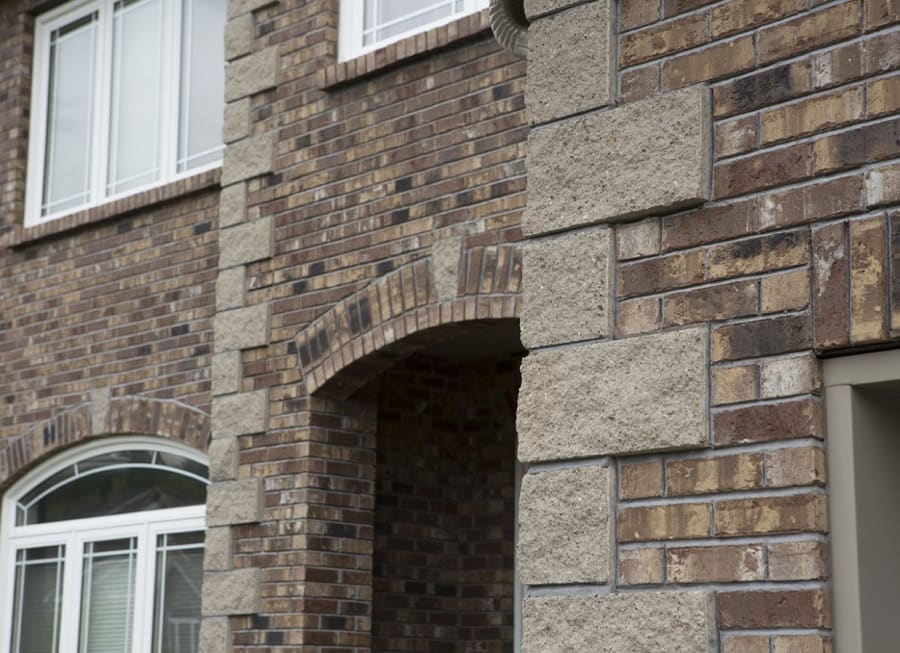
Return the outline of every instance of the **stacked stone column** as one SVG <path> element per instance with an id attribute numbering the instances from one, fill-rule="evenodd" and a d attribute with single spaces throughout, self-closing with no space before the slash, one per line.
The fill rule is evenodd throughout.
<path id="1" fill-rule="evenodd" d="M 616 456 L 709 446 L 708 330 L 707 326 L 621 339 L 614 339 L 614 247 L 611 223 L 677 210 L 708 199 L 711 131 L 708 90 L 698 86 L 615 107 L 614 1 L 525 0 L 525 10 L 530 22 L 527 103 L 532 124 L 528 152 L 529 197 L 523 228 L 529 240 L 524 250 L 522 339 L 531 354 L 523 361 L 517 420 L 519 459 L 530 467 L 522 482 L 520 499 L 519 570 L 524 587 L 522 651 L 601 650 L 674 652 L 718 650 L 710 591 L 624 591 L 616 586 L 615 564 Z"/>

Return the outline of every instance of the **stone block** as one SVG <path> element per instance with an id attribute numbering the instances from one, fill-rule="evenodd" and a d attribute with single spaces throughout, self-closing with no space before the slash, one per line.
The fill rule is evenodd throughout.
<path id="1" fill-rule="evenodd" d="M 243 306 L 244 300 L 245 269 L 242 265 L 228 269 L 220 270 L 216 284 L 216 310 L 220 311 Z"/>
<path id="2" fill-rule="evenodd" d="M 221 184 L 225 186 L 271 172 L 274 168 L 275 134 L 264 133 L 229 144 L 226 148 L 224 157 Z"/>
<path id="3" fill-rule="evenodd" d="M 524 0 L 524 8 L 525 14 L 529 21 L 544 15 L 583 4 L 586 0 Z"/>
<path id="4" fill-rule="evenodd" d="M 235 393 L 240 390 L 241 372 L 241 359 L 239 351 L 227 351 L 229 352 L 218 353 L 213 355 L 211 365 L 212 389 L 212 394 L 215 396 Z"/>
<path id="5" fill-rule="evenodd" d="M 577 583 L 606 583 L 610 575 L 610 493 L 612 474 L 608 467 L 594 466 L 524 475 L 522 481 L 519 509 L 519 531 L 518 554 L 519 573 L 523 583 L 531 585 Z"/>
<path id="6" fill-rule="evenodd" d="M 209 476 L 211 481 L 233 480 L 237 478 L 239 470 L 239 448 L 236 436 L 227 438 L 214 439 L 208 447 L 209 463 Z"/>
<path id="7" fill-rule="evenodd" d="M 224 187 L 220 194 L 219 211 L 219 216 L 220 228 L 228 227 L 246 221 L 246 186 L 242 183 Z"/>
<path id="8" fill-rule="evenodd" d="M 273 250 L 273 219 L 270 215 L 263 218 L 220 230 L 219 235 L 219 269 L 225 269 L 271 257 Z"/>
<path id="9" fill-rule="evenodd" d="M 461 259 L 463 253 L 461 237 L 451 237 L 435 241 L 432 246 L 432 266 L 434 286 L 440 302 L 445 302 L 458 297 L 458 288 Z"/>
<path id="10" fill-rule="evenodd" d="M 260 521 L 263 513 L 263 491 L 262 480 L 257 478 L 232 481 L 213 482 L 208 486 L 207 497 L 206 515 L 207 527 L 226 526 L 238 524 L 253 523 Z"/>
<path id="11" fill-rule="evenodd" d="M 260 304 L 254 306 L 230 310 L 217 313 L 214 318 L 214 346 L 217 353 L 261 346 L 268 343 L 268 305 Z"/>
<path id="12" fill-rule="evenodd" d="M 708 446 L 708 410 L 707 329 L 702 327 L 535 352 L 524 359 L 521 366 L 522 382 L 518 400 L 517 429 L 519 436 L 519 460 L 538 461 Z"/>
<path id="13" fill-rule="evenodd" d="M 198 653 L 230 653 L 232 650 L 232 642 L 230 624 L 228 618 L 204 618 L 201 623 L 199 635 Z"/>
<path id="14" fill-rule="evenodd" d="M 652 213 L 672 212 L 707 200 L 710 195 L 711 127 L 709 91 L 698 86 L 684 89 L 532 130 L 528 141 L 528 167 L 529 197 L 523 224 L 525 234 L 537 235 L 594 223 L 621 220 Z"/>
<path id="15" fill-rule="evenodd" d="M 225 33 L 225 56 L 226 62 L 248 54 L 252 51 L 254 34 L 254 23 L 252 14 L 246 13 L 229 20 L 226 24 Z"/>
<path id="16" fill-rule="evenodd" d="M 228 0 L 228 17 L 231 18 L 247 13 L 253 12 L 268 6 L 278 4 L 278 0 Z"/>
<path id="17" fill-rule="evenodd" d="M 250 98 L 243 99 L 229 103 L 225 106 L 224 113 L 223 140 L 226 144 L 246 138 L 250 135 Z"/>
<path id="18" fill-rule="evenodd" d="M 109 416 L 111 389 L 107 387 L 93 389 L 91 392 L 91 412 L 92 434 L 101 434 L 109 432 Z"/>
<path id="19" fill-rule="evenodd" d="M 520 327 L 522 342 L 528 348 L 606 337 L 611 334 L 611 302 L 612 250 L 610 230 L 605 228 L 587 233 L 579 233 L 529 244 L 523 251 L 523 301 Z"/>
<path id="20" fill-rule="evenodd" d="M 226 66 L 225 93 L 226 103 L 276 87 L 280 62 L 278 46 L 271 46 L 265 49 L 233 61 Z"/>
<path id="21" fill-rule="evenodd" d="M 660 653 L 714 653 L 717 649 L 712 594 L 706 592 L 669 591 L 665 592 L 633 592 L 595 596 L 554 596 L 526 598 L 523 603 L 522 653 L 564 653 L 587 651 L 594 653 L 645 652 Z"/>
<path id="22" fill-rule="evenodd" d="M 247 615 L 258 613 L 260 609 L 261 595 L 261 573 L 259 569 L 240 569 L 232 571 L 204 573 L 201 610 L 204 617 L 209 616 Z"/>
<path id="23" fill-rule="evenodd" d="M 230 527 L 226 526 L 222 527 L 210 528 L 206 530 L 204 549 L 204 557 L 203 568 L 207 571 L 222 571 L 231 569 L 232 565 L 232 532 Z"/>
<path id="24" fill-rule="evenodd" d="M 528 31 L 528 82 L 526 92 L 526 102 L 531 123 L 541 123 L 610 104 L 614 95 L 615 71 L 612 53 L 614 12 L 612 0 L 597 0 L 532 22 Z"/>
<path id="25" fill-rule="evenodd" d="M 267 426 L 268 418 L 268 389 L 260 389 L 254 391 L 214 397 L 212 403 L 212 434 L 213 439 L 234 437 L 247 434 L 264 432 Z"/>

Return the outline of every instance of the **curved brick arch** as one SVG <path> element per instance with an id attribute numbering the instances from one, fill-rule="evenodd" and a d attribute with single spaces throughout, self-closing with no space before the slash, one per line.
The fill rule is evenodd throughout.
<path id="1" fill-rule="evenodd" d="M 300 366 L 308 391 L 319 395 L 346 398 L 399 359 L 468 330 L 476 330 L 499 320 L 517 320 L 520 314 L 521 252 L 517 245 L 498 245 L 460 250 L 457 266 L 436 263 L 434 256 L 417 260 L 378 278 L 362 289 L 340 302 L 314 321 L 295 338 Z"/>
<path id="2" fill-rule="evenodd" d="M 11 440 L 0 453 L 0 488 L 5 487 L 36 463 L 57 452 L 90 438 L 124 434 L 153 435 L 177 441 L 205 452 L 210 430 L 210 417 L 199 409 L 174 401 L 135 396 L 109 397 L 107 392 L 95 390 L 89 401 L 79 404 L 35 425 L 27 432 Z"/>

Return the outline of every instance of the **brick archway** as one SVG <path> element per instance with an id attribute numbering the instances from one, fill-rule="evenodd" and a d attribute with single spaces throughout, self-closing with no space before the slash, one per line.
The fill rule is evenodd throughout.
<path id="1" fill-rule="evenodd" d="M 457 266 L 436 260 L 434 256 L 411 262 L 381 277 L 337 304 L 314 321 L 295 338 L 300 366 L 308 392 L 325 397 L 346 398 L 400 359 L 469 330 L 477 330 L 497 321 L 519 319 L 521 303 L 521 251 L 515 244 L 460 249 Z"/>

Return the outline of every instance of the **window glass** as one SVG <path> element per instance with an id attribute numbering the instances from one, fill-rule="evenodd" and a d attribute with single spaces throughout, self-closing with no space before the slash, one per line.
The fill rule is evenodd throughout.
<path id="1" fill-rule="evenodd" d="M 120 653 L 129 650 L 132 637 L 135 594 L 135 577 L 137 558 L 137 538 L 130 538 L 110 541 L 85 543 L 82 582 L 80 641 L 79 653 Z"/>
<path id="2" fill-rule="evenodd" d="M 171 653 L 196 650 L 199 637 L 203 552 L 203 532 L 160 535 L 157 540 L 157 555 L 155 592 L 156 596 L 154 615 L 153 644 L 152 653 Z"/>
<path id="3" fill-rule="evenodd" d="M 11 651 L 15 653 L 54 653 L 58 650 L 62 583 L 64 567 L 64 551 L 62 546 L 50 546 L 20 550 L 17 552 L 15 570 L 15 601 L 13 611 L 13 627 Z"/>

